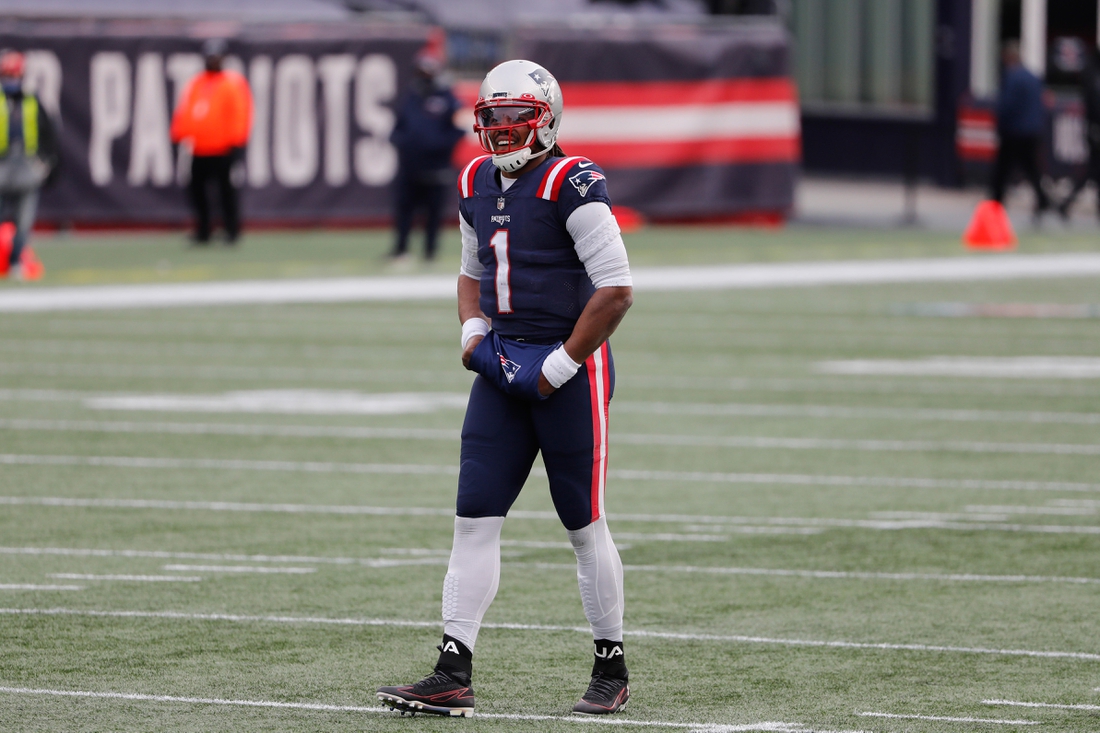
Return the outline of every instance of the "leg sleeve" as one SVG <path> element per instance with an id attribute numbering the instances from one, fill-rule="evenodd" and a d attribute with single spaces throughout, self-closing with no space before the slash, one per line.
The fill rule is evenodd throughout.
<path id="1" fill-rule="evenodd" d="M 475 518 L 455 517 L 454 540 L 447 573 L 444 582 L 442 609 L 444 633 L 461 641 L 473 651 L 481 622 L 497 591 L 500 571 L 500 536 L 504 517 L 491 517 Z"/>
<path id="2" fill-rule="evenodd" d="M 567 532 L 577 559 L 577 576 L 584 612 L 593 632 L 593 638 L 621 642 L 623 638 L 624 589 L 622 563 L 607 526 L 606 518 L 602 517 L 585 527 Z"/>

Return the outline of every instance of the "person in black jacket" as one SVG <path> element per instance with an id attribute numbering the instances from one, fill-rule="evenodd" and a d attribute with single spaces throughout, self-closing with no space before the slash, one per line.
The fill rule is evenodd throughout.
<path id="1" fill-rule="evenodd" d="M 22 256 L 27 239 L 34 225 L 40 189 L 51 179 L 59 159 L 57 138 L 49 117 L 36 97 L 23 89 L 25 58 L 21 52 L 3 49 L 0 53 L 0 221 L 10 221 L 16 226 L 5 270 L 12 279 L 23 279 Z"/>
<path id="2" fill-rule="evenodd" d="M 442 62 L 435 55 L 421 54 L 416 59 L 416 75 L 411 88 L 401 101 L 391 140 L 399 155 L 399 168 L 394 185 L 394 211 L 396 238 L 391 257 L 400 260 L 407 258 L 409 236 L 416 213 L 423 209 L 425 235 L 424 258 L 431 261 L 437 253 L 437 240 L 447 188 L 455 183 L 455 175 L 451 165 L 451 155 L 464 133 L 453 124 L 458 103 L 443 74 Z"/>
<path id="3" fill-rule="evenodd" d="M 1036 198 L 1035 219 L 1050 207 L 1049 199 L 1042 187 L 1039 165 L 1040 142 L 1044 129 L 1046 112 L 1043 101 L 1043 82 L 1021 63 L 1019 44 L 1015 40 L 1005 43 L 1003 52 L 1004 72 L 996 106 L 999 143 L 991 181 L 991 199 L 1002 203 L 1009 178 L 1017 167 L 1021 170 L 1034 190 Z"/>
<path id="4" fill-rule="evenodd" d="M 1076 183 L 1066 199 L 1059 205 L 1058 209 L 1063 218 L 1067 220 L 1072 203 L 1091 179 L 1096 183 L 1098 194 L 1100 198 L 1100 51 L 1093 49 L 1087 57 L 1086 63 L 1081 73 L 1081 89 L 1085 110 L 1088 159 L 1086 175 Z M 1100 204 L 1097 211 L 1100 213 Z"/>

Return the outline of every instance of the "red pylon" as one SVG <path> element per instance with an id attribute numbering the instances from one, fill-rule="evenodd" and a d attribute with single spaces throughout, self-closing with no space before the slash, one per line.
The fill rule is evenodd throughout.
<path id="1" fill-rule="evenodd" d="M 971 249 L 986 249 L 1003 250 L 1012 249 L 1016 246 L 1017 240 L 1008 217 L 1002 204 L 993 200 L 984 200 L 977 206 L 962 239 L 963 243 Z"/>

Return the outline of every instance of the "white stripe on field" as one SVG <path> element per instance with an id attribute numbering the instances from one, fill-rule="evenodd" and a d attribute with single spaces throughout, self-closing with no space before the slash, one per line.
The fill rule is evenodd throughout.
<path id="1" fill-rule="evenodd" d="M 773 405 L 726 403 L 719 404 L 697 403 L 618 402 L 613 406 L 615 412 L 712 416 L 761 417 L 799 417 L 829 419 L 875 419 L 962 422 L 1001 422 L 1078 424 L 1093 425 L 1100 424 L 1100 413 L 1051 412 L 1047 411 L 1009 411 L 966 409 L 892 408 L 828 406 L 816 405 Z"/>
<path id="2" fill-rule="evenodd" d="M 62 580 L 125 581 L 130 582 L 201 582 L 203 578 L 194 576 L 162 576 L 140 575 L 111 574 L 101 575 L 70 573 L 54 573 L 47 576 L 49 577 Z"/>
<path id="3" fill-rule="evenodd" d="M 659 522 L 687 524 L 686 529 L 693 533 L 697 528 L 686 523 L 695 522 L 701 523 L 698 528 L 707 531 L 740 532 L 738 525 L 759 526 L 853 528 L 881 530 L 942 529 L 965 531 L 992 531 L 1079 534 L 1100 534 L 1100 526 L 1076 525 L 1022 525 L 948 522 L 924 520 L 874 520 L 784 517 L 734 517 L 714 516 L 621 514 L 611 513 L 608 518 L 618 521 Z M 0 505 L 21 506 L 84 507 L 168 510 L 181 510 L 389 516 L 427 516 L 454 517 L 450 508 L 309 505 L 127 499 L 90 499 L 51 497 L 9 497 L 0 497 Z M 718 534 L 640 534 L 622 533 L 623 539 L 670 541 L 723 541 Z M 510 512 L 510 517 L 543 520 L 558 520 L 555 512 L 518 510 Z M 734 526 L 723 527 L 723 522 Z"/>
<path id="4" fill-rule="evenodd" d="M 450 551 L 407 548 L 404 553 L 429 556 L 410 559 L 389 559 L 338 557 L 241 555 L 212 553 L 66 548 L 0 547 L 0 555 L 95 557 L 114 557 L 144 559 L 197 559 L 215 561 L 229 561 L 318 564 L 383 568 L 425 564 L 446 564 Z M 994 575 L 967 573 L 940 574 L 935 573 L 873 572 L 730 567 L 718 566 L 652 565 L 625 565 L 632 572 L 682 573 L 839 579 L 909 581 L 1034 583 L 1100 584 L 1100 578 L 1057 576 L 1015 575 Z M 568 542 L 550 542 L 501 540 L 502 547 L 573 550 Z M 549 563 L 506 561 L 506 566 L 575 571 L 575 563 Z M 615 532 L 616 541 L 621 538 L 621 533 Z"/>
<path id="5" fill-rule="evenodd" d="M 624 570 L 635 572 L 705 574 L 741 576 L 789 577 L 820 579 L 905 581 L 1023 583 L 1100 584 L 1100 578 L 1049 576 L 958 574 L 867 572 L 849 571 L 800 570 L 761 568 L 643 565 L 624 565 Z M 575 571 L 575 564 L 563 563 L 541 563 L 508 561 L 504 565 L 554 570 Z"/>
<path id="6" fill-rule="evenodd" d="M 1063 704 L 1047 703 L 1025 702 L 993 699 L 995 700 L 982 700 L 983 704 L 994 706 L 1010 706 L 1034 708 L 1047 708 L 1066 709 L 1090 711 L 1100 711 L 1100 705 L 1086 704 Z"/>
<path id="7" fill-rule="evenodd" d="M 441 409 L 466 409 L 469 395 L 462 393 L 399 393 L 365 394 L 354 391 L 310 390 L 284 390 L 245 390 L 216 394 L 139 394 L 89 398 L 84 403 L 90 409 L 175 412 L 226 413 L 318 414 L 329 415 L 387 415 L 425 413 Z"/>
<path id="8" fill-rule="evenodd" d="M 1092 483 L 1008 480 L 944 479 L 786 474 L 660 471 L 625 469 L 609 469 L 608 477 L 628 481 L 708 482 L 742 484 L 778 484 L 845 487 L 854 486 L 904 488 L 1048 491 L 1100 492 L 1100 484 Z M 332 473 L 437 475 L 458 475 L 458 466 L 420 464 L 368 464 L 317 462 L 260 461 L 214 459 L 185 459 L 129 457 L 0 454 L 0 464 L 21 465 L 93 466 L 117 468 L 243 470 Z M 534 467 L 530 474 L 542 477 L 546 475 L 542 467 Z"/>
<path id="9" fill-rule="evenodd" d="M 633 637 L 666 640 L 697 641 L 781 645 L 786 646 L 889 651 L 905 651 L 1030 657 L 1100 661 L 1100 653 L 970 647 L 942 645 L 878 643 L 776 638 L 740 635 L 665 632 L 645 630 L 626 630 L 623 634 Z M 219 621 L 237 623 L 261 623 L 380 627 L 440 628 L 442 621 L 418 621 L 394 619 L 378 619 L 208 614 L 162 611 L 106 611 L 53 608 L 48 609 L 0 608 L 0 615 L 60 616 L 175 620 L 186 621 Z M 483 623 L 482 628 L 525 631 L 566 632 L 592 635 L 589 627 L 508 623 Z"/>
<path id="10" fill-rule="evenodd" d="M 273 574 L 307 574 L 316 572 L 316 568 L 302 567 L 273 567 L 251 566 L 230 566 L 190 565 L 171 564 L 163 566 L 166 571 L 201 572 L 244 573 Z"/>
<path id="11" fill-rule="evenodd" d="M 636 291 L 665 291 L 867 284 L 906 282 L 947 282 L 1033 278 L 1092 277 L 1100 275 L 1100 255 L 1087 253 L 1031 255 L 965 256 L 949 258 L 779 263 L 693 267 L 638 268 L 631 271 Z M 455 276 L 446 275 L 413 277 L 383 277 L 265 280 L 222 282 L 52 287 L 0 291 L 0 312 L 18 312 L 169 307 L 238 304 L 319 303 L 438 299 L 454 300 Z"/>
<path id="12" fill-rule="evenodd" d="M 84 589 L 84 586 L 74 585 L 47 585 L 25 584 L 0 584 L 0 591 L 4 590 L 13 591 L 19 590 L 34 591 L 79 591 Z"/>
<path id="13" fill-rule="evenodd" d="M 857 360 L 817 362 L 813 369 L 819 373 L 847 375 L 892 375 L 995 378 L 1054 379 L 1100 379 L 1100 358 L 1082 357 L 985 357 L 937 356 L 914 360 Z"/>
<path id="14" fill-rule="evenodd" d="M 1040 721 L 1018 720 L 990 719 L 967 717 L 933 716 L 910 714 L 895 714 L 875 712 L 859 712 L 858 716 L 869 717 L 875 717 L 889 719 L 901 719 L 948 722 L 967 723 L 999 724 L 1004 725 L 1040 725 Z"/>
<path id="15" fill-rule="evenodd" d="M 1077 455 L 1100 455 L 1100 444 L 996 443 L 969 441 L 917 441 L 861 439 L 789 438 L 749 436 L 642 434 L 623 433 L 615 436 L 612 442 L 635 445 L 744 448 L 750 449 L 886 451 L 913 452 L 964 452 Z M 362 428 L 354 427 L 235 425 L 203 424 L 0 419 L 0 429 L 105 432 L 242 435 L 267 435 L 297 437 L 332 437 L 435 440 L 457 440 L 460 432 L 452 430 Z M 351 405 L 345 414 L 405 414 L 428 411 L 409 402 L 399 406 L 396 402 L 374 412 L 358 411 Z M 293 413 L 292 408 L 250 411 Z M 183 409 L 178 407 L 148 407 L 165 411 Z M 195 406 L 194 411 L 207 411 Z M 312 410 L 310 414 L 323 414 Z M 148 402 L 157 405 L 168 403 Z"/>
<path id="16" fill-rule="evenodd" d="M 373 568 L 384 568 L 401 566 L 446 564 L 450 551 L 417 550 L 408 552 L 427 556 L 400 559 L 297 556 L 276 556 L 157 551 L 16 547 L 0 547 L 0 554 L 19 555 L 93 557 L 113 557 L 161 559 L 177 559 L 234 562 L 269 562 L 278 563 L 293 562 L 315 564 L 354 565 Z M 568 549 L 573 549 L 568 543 L 557 543 Z"/>
<path id="17" fill-rule="evenodd" d="M 231 706 L 335 712 L 365 713 L 396 717 L 396 713 L 376 705 L 370 707 L 298 702 L 272 701 L 187 697 L 130 693 L 61 690 L 0 687 L 0 693 L 84 698 Z M 622 718 L 605 719 L 588 717 L 490 713 L 477 712 L 474 716 L 480 719 L 544 722 L 548 721 L 594 725 L 633 726 L 684 729 L 692 733 L 828 733 L 866 733 L 862 731 L 826 731 L 816 728 L 810 729 L 799 723 L 767 722 L 747 724 L 684 723 L 659 721 L 637 720 Z"/>
<path id="18" fill-rule="evenodd" d="M 640 445 L 718 447 L 756 449 L 882 451 L 919 452 L 958 452 L 1078 455 L 1100 455 L 1100 444 L 995 443 L 971 441 L 890 440 L 862 439 L 786 438 L 755 436 L 720 436 L 641 434 L 617 434 L 613 442 Z"/>

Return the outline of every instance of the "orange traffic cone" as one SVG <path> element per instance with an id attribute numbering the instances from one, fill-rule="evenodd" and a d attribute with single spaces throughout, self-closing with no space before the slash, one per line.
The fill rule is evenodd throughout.
<path id="1" fill-rule="evenodd" d="M 13 240 L 15 232 L 15 225 L 11 222 L 0 223 L 0 277 L 7 276 L 9 268 L 9 261 L 13 244 Z"/>
<path id="2" fill-rule="evenodd" d="M 963 243 L 971 249 L 984 249 L 1003 250 L 1012 249 L 1016 246 L 1017 240 L 1005 210 L 1001 203 L 993 200 L 984 200 L 977 206 L 962 239 Z"/>
<path id="3" fill-rule="evenodd" d="M 20 255 L 20 263 L 22 270 L 22 279 L 29 281 L 33 281 L 40 280 L 45 274 L 45 267 L 37 257 L 30 246 L 25 245 Z"/>

